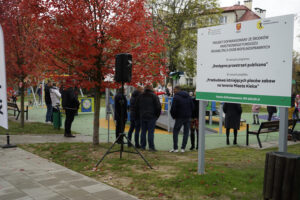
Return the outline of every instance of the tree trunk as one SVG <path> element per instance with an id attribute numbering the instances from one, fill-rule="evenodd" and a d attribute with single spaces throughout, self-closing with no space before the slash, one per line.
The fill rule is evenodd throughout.
<path id="1" fill-rule="evenodd" d="M 300 200 L 300 192 L 299 188 L 300 180 L 300 156 L 295 154 L 288 153 L 282 152 L 269 152 L 266 154 L 265 173 L 264 182 L 263 197 L 264 199 L 281 200 L 289 199 L 294 200 Z"/>
<path id="2" fill-rule="evenodd" d="M 94 112 L 94 116 L 93 131 L 93 145 L 99 145 L 99 125 L 100 125 L 99 121 L 100 113 L 100 109 L 101 97 L 100 88 L 97 86 L 95 89 L 95 93 L 94 104 L 95 108 Z"/>
<path id="3" fill-rule="evenodd" d="M 21 119 L 20 117 L 21 121 L 21 127 L 24 128 L 24 83 L 22 80 L 22 85 L 20 89 L 21 95 Z"/>

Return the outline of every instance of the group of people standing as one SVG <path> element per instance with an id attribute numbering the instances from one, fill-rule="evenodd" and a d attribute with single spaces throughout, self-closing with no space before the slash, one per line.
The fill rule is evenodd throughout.
<path id="1" fill-rule="evenodd" d="M 151 85 L 147 85 L 144 89 L 140 86 L 134 91 L 130 100 L 130 123 L 131 121 L 130 129 L 128 134 L 128 138 L 130 141 L 127 145 L 131 146 L 132 133 L 135 129 L 135 147 L 140 148 L 145 150 L 147 142 L 146 136 L 148 132 L 148 145 L 150 151 L 156 151 L 154 143 L 154 131 L 156 122 L 160 115 L 161 111 L 161 105 L 159 99 L 155 94 Z M 124 129 L 125 123 L 127 119 L 127 106 L 127 102 L 126 98 L 123 94 L 123 91 L 119 89 L 117 94 L 114 99 L 115 103 L 115 109 L 116 131 L 116 138 L 119 138 L 120 133 L 124 133 Z M 141 129 L 141 137 L 139 141 L 139 133 Z M 117 141 L 118 143 L 123 142 L 121 141 Z"/>
<path id="2" fill-rule="evenodd" d="M 77 112 L 79 107 L 78 94 L 75 87 L 71 86 L 70 81 L 66 81 L 66 85 L 59 87 L 58 83 L 52 82 L 50 79 L 45 86 L 45 100 L 47 108 L 46 117 L 46 123 L 53 123 L 54 127 L 59 129 L 61 126 L 61 120 L 60 116 L 62 115 L 60 113 L 61 107 L 60 103 L 62 99 L 62 107 L 65 111 L 66 117 L 64 125 L 65 129 L 64 137 L 69 137 L 76 137 L 75 136 L 71 134 L 71 129 L 72 123 Z"/>
<path id="3" fill-rule="evenodd" d="M 135 140 L 135 147 L 145 150 L 148 142 L 149 150 L 152 151 L 156 151 L 154 140 L 154 133 L 156 122 L 159 117 L 161 113 L 161 104 L 157 95 L 155 94 L 151 85 L 147 85 L 144 89 L 140 86 L 134 91 L 130 100 L 130 104 L 129 108 L 130 112 L 130 126 L 128 134 L 128 138 L 130 142 L 128 144 L 129 148 L 131 145 L 132 134 L 135 130 L 134 142 Z M 180 130 L 183 125 L 184 128 L 184 135 L 181 147 L 181 152 L 184 152 L 187 144 L 189 133 L 191 120 L 194 110 L 194 103 L 192 99 L 187 92 L 180 90 L 182 89 L 178 85 L 174 89 L 175 94 L 173 100 L 171 108 L 171 115 L 175 120 L 175 124 L 173 130 L 173 148 L 170 152 L 178 152 L 178 135 Z M 119 138 L 119 135 L 124 132 L 125 122 L 127 119 L 127 109 L 124 109 L 124 102 L 127 102 L 125 97 L 122 92 L 122 90 L 118 90 L 118 92 L 115 97 L 115 109 L 116 131 L 116 138 Z M 141 136 L 139 139 L 139 133 L 141 129 Z M 118 143 L 123 142 L 121 141 L 117 141 Z M 148 140 L 146 139 L 148 133 Z M 122 117 L 125 121 L 122 121 Z"/>
<path id="4" fill-rule="evenodd" d="M 130 127 L 128 133 L 128 140 L 129 138 L 128 147 L 132 145 L 131 141 L 133 132 L 135 131 L 134 140 L 135 147 L 145 150 L 147 145 L 146 137 L 148 132 L 148 145 L 150 151 L 156 151 L 154 141 L 154 133 L 156 122 L 160 115 L 161 111 L 161 104 L 157 95 L 155 94 L 151 85 L 147 85 L 144 89 L 139 85 L 132 94 L 129 107 L 130 113 Z M 181 145 L 180 152 L 185 152 L 186 145 L 187 145 L 189 134 L 191 138 L 191 146 L 190 150 L 198 149 L 198 141 L 199 133 L 198 129 L 199 103 L 195 98 L 190 96 L 186 91 L 181 90 L 181 86 L 176 86 L 174 89 L 174 96 L 171 107 L 170 113 L 175 122 L 173 129 L 173 147 L 169 152 L 179 152 L 178 143 L 178 136 L 181 129 L 183 126 L 183 137 Z M 240 122 L 242 111 L 241 105 L 234 103 L 225 103 L 223 109 L 225 116 L 226 140 L 226 144 L 230 144 L 229 139 L 230 129 L 233 129 L 234 135 L 233 144 L 237 144 L 237 132 L 240 127 Z M 119 89 L 115 97 L 115 109 L 116 131 L 116 138 L 118 138 L 120 134 L 124 132 L 125 123 L 127 119 L 127 101 L 121 89 Z M 197 139 L 195 143 L 195 133 L 196 131 Z M 125 121 L 120 120 L 123 116 Z M 116 141 L 119 143 L 123 141 Z M 141 138 L 140 135 L 140 129 L 141 131 Z"/>

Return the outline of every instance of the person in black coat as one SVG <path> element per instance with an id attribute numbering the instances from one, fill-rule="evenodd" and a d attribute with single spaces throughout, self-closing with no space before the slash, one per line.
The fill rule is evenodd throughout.
<path id="1" fill-rule="evenodd" d="M 267 106 L 268 117 L 268 121 L 271 121 L 273 114 L 277 112 L 277 108 L 274 106 Z"/>
<path id="2" fill-rule="evenodd" d="M 188 140 L 190 125 L 193 109 L 194 111 L 194 105 L 192 99 L 187 92 L 181 90 L 180 86 L 176 86 L 174 89 L 174 93 L 175 93 L 172 104 L 170 112 L 173 119 L 175 119 L 175 122 L 173 130 L 173 149 L 170 150 L 170 152 L 178 152 L 178 135 L 180 130 L 183 125 L 184 127 L 183 138 L 181 148 L 181 152 L 185 152 L 185 148 Z"/>
<path id="3" fill-rule="evenodd" d="M 44 90 L 45 94 L 45 102 L 47 107 L 46 118 L 46 123 L 50 123 L 53 122 L 52 113 L 53 108 L 52 107 L 52 103 L 50 95 L 50 90 L 52 87 L 52 82 L 49 80 L 45 86 Z"/>
<path id="4" fill-rule="evenodd" d="M 233 144 L 237 144 L 237 132 L 240 128 L 240 122 L 242 111 L 241 104 L 233 103 L 224 103 L 223 108 L 223 110 L 225 114 L 225 119 L 226 137 L 226 142 L 228 146 L 230 144 L 229 139 L 230 129 L 234 129 L 234 139 Z"/>
<path id="5" fill-rule="evenodd" d="M 38 87 L 37 92 L 39 99 L 38 98 L 39 105 L 42 105 L 42 85 L 41 83 Z"/>
<path id="6" fill-rule="evenodd" d="M 196 130 L 197 138 L 196 145 L 196 149 L 198 149 L 198 145 L 199 131 L 198 126 L 199 128 L 199 101 L 194 97 L 191 99 L 193 100 L 194 108 L 192 114 L 192 119 L 190 128 L 191 134 L 190 133 L 191 141 L 191 146 L 190 150 L 193 150 L 195 147 L 195 132 Z"/>
<path id="7" fill-rule="evenodd" d="M 140 120 L 141 119 L 136 118 L 135 105 L 137 99 L 143 91 L 143 87 L 139 86 L 137 88 L 132 94 L 130 101 L 130 108 L 129 106 L 130 114 L 130 127 L 128 133 L 128 139 L 131 141 L 133 131 L 135 130 L 135 146 L 136 148 L 140 148 L 139 135 L 141 125 Z M 129 142 L 128 144 L 129 148 L 131 145 Z"/>
<path id="8" fill-rule="evenodd" d="M 76 95 L 75 88 L 68 85 L 63 90 L 61 95 L 62 99 L 62 106 L 65 111 L 66 115 L 65 124 L 65 132 L 64 136 L 67 137 L 75 137 L 75 136 L 71 134 L 71 127 L 74 120 L 74 118 L 77 113 L 80 104 L 78 100 L 78 96 Z"/>
<path id="9" fill-rule="evenodd" d="M 159 117 L 161 112 L 161 105 L 159 99 L 154 93 L 153 88 L 151 85 L 147 85 L 145 88 L 144 92 L 138 97 L 135 108 L 136 114 L 136 118 L 141 120 L 141 129 L 142 127 L 141 136 L 141 148 L 145 150 L 146 146 L 146 132 L 148 132 L 148 140 L 149 150 L 152 151 L 156 151 L 154 143 L 154 133 L 156 121 Z"/>
<path id="10" fill-rule="evenodd" d="M 116 140 L 122 132 L 123 134 L 124 132 L 125 124 L 127 120 L 127 100 L 123 92 L 121 87 L 120 90 L 119 88 L 116 95 L 114 98 L 114 103 L 115 113 L 114 118 L 116 122 Z M 122 138 L 118 138 L 120 139 L 116 142 L 120 144 L 122 141 L 123 143 Z"/>

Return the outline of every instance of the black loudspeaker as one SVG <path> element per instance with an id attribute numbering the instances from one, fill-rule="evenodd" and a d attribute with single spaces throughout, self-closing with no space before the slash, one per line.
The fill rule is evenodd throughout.
<path id="1" fill-rule="evenodd" d="M 116 82 L 131 82 L 132 66 L 132 56 L 131 54 L 123 53 L 122 54 L 118 54 L 114 57 L 116 57 L 115 66 L 115 77 L 114 77 Z"/>

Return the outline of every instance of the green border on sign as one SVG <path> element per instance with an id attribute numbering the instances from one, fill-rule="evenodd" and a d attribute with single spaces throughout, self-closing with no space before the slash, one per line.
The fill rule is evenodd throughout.
<path id="1" fill-rule="evenodd" d="M 217 101 L 224 102 L 233 102 L 249 104 L 255 104 L 272 105 L 286 107 L 290 107 L 291 105 L 291 97 L 283 96 L 273 96 L 259 95 L 241 94 L 221 93 L 201 92 L 196 92 L 196 99 L 199 100 Z"/>

